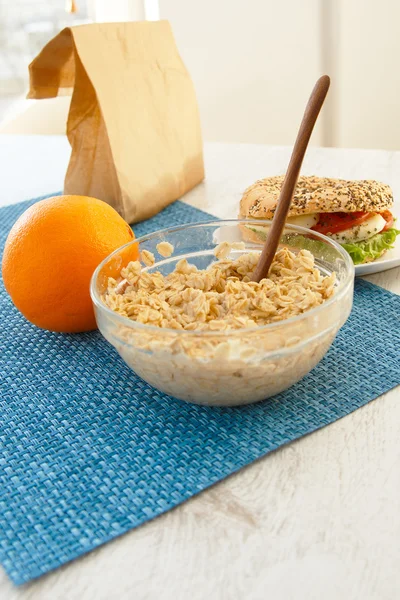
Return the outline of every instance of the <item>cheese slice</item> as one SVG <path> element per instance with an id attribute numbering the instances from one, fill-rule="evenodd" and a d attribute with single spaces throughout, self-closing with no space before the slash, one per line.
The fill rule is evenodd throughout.
<path id="1" fill-rule="evenodd" d="M 306 214 L 287 218 L 286 223 L 310 229 L 315 225 L 316 225 L 319 219 L 319 216 L 316 212 L 311 214 Z"/>
<path id="2" fill-rule="evenodd" d="M 315 214 L 310 214 L 300 215 L 295 217 L 291 217 L 287 218 L 286 223 L 310 229 L 318 222 L 319 216 L 316 212 Z M 252 223 L 251 225 L 246 226 L 255 233 L 260 235 L 260 239 L 266 239 L 266 235 L 270 226 L 268 225 L 262 225 L 258 226 Z"/>
<path id="3" fill-rule="evenodd" d="M 371 217 L 364 221 L 361 225 L 357 225 L 337 233 L 327 235 L 339 243 L 353 243 L 365 240 L 382 231 L 386 224 L 385 218 L 378 214 L 373 214 Z M 317 224 L 319 217 L 319 213 L 312 213 L 288 218 L 286 222 L 290 224 L 310 229 Z M 259 226 L 253 224 L 247 227 L 255 233 L 259 235 L 260 240 L 265 240 L 269 227 L 265 225 Z"/>
<path id="4" fill-rule="evenodd" d="M 359 225 L 356 225 L 350 228 L 334 234 L 329 234 L 329 237 L 340 243 L 353 243 L 365 240 L 370 238 L 384 229 L 386 222 L 382 216 L 378 214 L 374 214 L 369 218 Z"/>

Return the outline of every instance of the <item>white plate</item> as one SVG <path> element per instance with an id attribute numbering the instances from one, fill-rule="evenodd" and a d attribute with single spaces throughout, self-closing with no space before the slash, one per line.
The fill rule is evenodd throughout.
<path id="1" fill-rule="evenodd" d="M 381 272 L 400 266 L 400 236 L 398 236 L 395 244 L 394 248 L 386 252 L 381 258 L 369 263 L 358 265 L 355 266 L 355 272 L 356 276 L 368 275 L 376 273 Z"/>

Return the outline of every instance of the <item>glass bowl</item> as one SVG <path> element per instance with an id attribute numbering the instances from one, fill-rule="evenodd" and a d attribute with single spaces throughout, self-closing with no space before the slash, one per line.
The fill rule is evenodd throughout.
<path id="1" fill-rule="evenodd" d="M 190 331 L 161 328 L 136 322 L 114 312 L 102 302 L 109 275 L 115 276 L 129 261 L 133 251 L 139 248 L 153 253 L 157 260 L 152 267 L 144 267 L 149 273 L 156 270 L 165 275 L 173 271 L 178 260 L 185 258 L 200 269 L 205 269 L 216 260 L 214 249 L 222 241 L 245 241 L 245 250 L 231 250 L 230 257 L 237 257 L 244 252 L 260 251 L 271 221 L 226 220 L 184 225 L 163 230 L 141 237 L 115 251 L 100 264 L 93 275 L 91 283 L 91 294 L 98 326 L 101 333 L 116 349 L 125 362 L 145 381 L 162 392 L 182 400 L 205 405 L 224 406 L 236 406 L 260 401 L 285 390 L 303 378 L 323 358 L 351 311 L 353 298 L 354 266 L 347 252 L 338 244 L 327 237 L 297 226 L 287 225 L 281 239 L 281 246 L 288 246 L 295 254 L 304 247 L 314 254 L 316 265 L 324 275 L 336 272 L 337 282 L 334 294 L 321 305 L 292 318 L 255 328 L 224 331 Z M 172 257 L 164 258 L 157 253 L 156 246 L 165 240 L 174 246 Z"/>

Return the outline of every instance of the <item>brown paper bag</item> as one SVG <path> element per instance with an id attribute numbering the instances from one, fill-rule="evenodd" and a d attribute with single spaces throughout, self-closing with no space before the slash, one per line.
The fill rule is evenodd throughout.
<path id="1" fill-rule="evenodd" d="M 70 161 L 65 180 L 64 193 L 93 196 L 108 201 L 130 224 L 152 216 L 200 182 L 204 176 L 201 132 L 195 92 L 189 75 L 177 51 L 168 21 L 95 24 L 66 28 L 47 44 L 30 66 L 30 90 L 27 98 L 47 98 L 68 94 L 73 90 L 67 125 L 67 135 L 72 148 Z"/>

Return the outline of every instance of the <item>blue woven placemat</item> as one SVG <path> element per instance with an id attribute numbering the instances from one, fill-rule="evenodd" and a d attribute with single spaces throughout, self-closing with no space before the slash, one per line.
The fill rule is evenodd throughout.
<path id="1" fill-rule="evenodd" d="M 11 579 L 18 584 L 28 581 L 159 515 L 276 448 L 328 424 L 351 412 L 400 383 L 400 297 L 357 279 L 353 313 L 325 358 L 302 382 L 271 400 L 247 407 L 228 409 L 209 408 L 186 404 L 157 392 L 135 376 L 98 332 L 78 335 L 64 335 L 44 332 L 29 324 L 14 308 L 1 283 L 0 297 L 0 559 Z M 176 203 L 149 221 L 134 227 L 137 235 L 169 225 L 202 220 L 211 216 L 181 203 Z M 0 209 L 0 248 L 14 221 L 33 201 Z"/>

